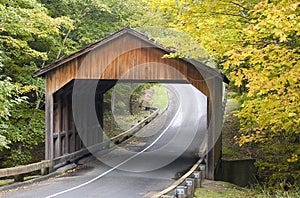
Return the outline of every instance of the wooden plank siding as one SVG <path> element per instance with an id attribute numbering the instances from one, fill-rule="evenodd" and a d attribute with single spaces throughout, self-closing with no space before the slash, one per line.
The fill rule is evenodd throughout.
<path id="1" fill-rule="evenodd" d="M 50 95 L 57 91 L 73 79 L 101 79 L 118 80 L 118 79 L 131 80 L 184 80 L 188 81 L 205 94 L 208 95 L 208 89 L 204 79 L 197 69 L 191 64 L 180 59 L 174 59 L 162 58 L 165 53 L 163 50 L 156 48 L 145 42 L 131 35 L 124 35 L 104 45 L 97 48 L 86 54 L 76 58 L 51 71 L 46 74 L 47 88 L 47 95 Z"/>

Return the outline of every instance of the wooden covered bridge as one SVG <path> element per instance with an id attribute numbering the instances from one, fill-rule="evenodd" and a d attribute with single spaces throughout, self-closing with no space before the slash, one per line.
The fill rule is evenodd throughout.
<path id="1" fill-rule="evenodd" d="M 114 85 L 120 79 L 124 80 L 150 82 L 183 82 L 191 84 L 207 96 L 207 107 L 208 148 L 212 147 L 207 156 L 208 167 L 206 177 L 210 179 L 214 179 L 214 173 L 221 155 L 221 148 L 220 135 L 222 124 L 222 103 L 223 81 L 222 75 L 216 70 L 192 59 L 184 58 L 161 58 L 166 54 L 170 54 L 169 50 L 154 42 L 140 32 L 130 28 L 125 28 L 101 40 L 92 44 L 77 52 L 61 59 L 48 66 L 41 69 L 35 73 L 36 77 L 43 76 L 46 82 L 46 159 L 52 160 L 61 156 L 73 153 L 93 144 L 102 141 L 101 127 L 103 118 L 101 108 L 104 93 Z M 88 119 L 83 119 L 77 120 L 72 111 L 81 105 L 80 101 L 74 102 L 76 95 L 74 92 L 74 87 L 82 92 L 86 90 L 93 90 L 94 95 L 89 96 L 91 101 L 96 101 L 94 106 L 87 108 L 96 108 L 97 123 Z M 90 145 L 84 145 L 82 139 L 78 134 L 78 127 L 76 123 L 80 122 L 82 126 L 93 126 L 96 131 L 92 138 Z M 88 110 L 85 112 L 84 108 L 81 110 L 83 114 L 89 114 Z M 85 133 L 92 133 L 88 129 Z"/>

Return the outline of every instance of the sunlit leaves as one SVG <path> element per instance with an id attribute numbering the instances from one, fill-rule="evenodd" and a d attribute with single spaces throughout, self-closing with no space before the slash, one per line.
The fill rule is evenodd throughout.
<path id="1" fill-rule="evenodd" d="M 269 161 L 268 164 L 278 168 L 285 164 L 287 172 L 296 170 L 300 162 L 294 152 L 300 149 L 300 138 L 299 134 L 300 128 L 299 118 L 300 108 L 300 75 L 299 32 L 299 3 L 295 1 L 273 1 L 273 3 L 268 3 L 268 1 L 261 1 L 259 4 L 255 5 L 249 13 L 252 19 L 250 25 L 244 29 L 243 36 L 244 40 L 243 44 L 240 48 L 229 51 L 225 54 L 228 58 L 224 66 L 230 73 L 230 78 L 237 87 L 245 86 L 246 90 L 243 99 L 243 104 L 237 114 L 240 120 L 241 130 L 241 136 L 236 139 L 240 145 L 251 143 L 267 143 L 277 145 L 280 149 L 277 151 L 285 154 L 277 156 L 283 161 Z M 278 176 L 274 172 L 271 177 L 270 182 Z M 283 168 L 279 179 L 284 179 L 284 170 Z M 282 146 L 289 143 L 288 147 Z M 265 166 L 265 170 L 270 170 Z M 300 177 L 296 175 L 295 178 Z"/>
<path id="2" fill-rule="evenodd" d="M 73 27 L 72 22 L 65 17 L 57 18 L 52 18 L 47 15 L 47 10 L 41 4 L 36 1 L 27 0 L 15 1 L 7 0 L 0 2 L 0 19 L 1 23 L 0 28 L 0 49 L 5 54 L 6 58 L 2 61 L 3 65 L 3 72 L 14 80 L 18 81 L 29 80 L 31 73 L 26 73 L 28 67 L 35 65 L 39 67 L 43 66 L 43 62 L 48 60 L 52 61 L 49 55 L 57 51 L 60 44 L 62 34 L 61 29 L 72 29 Z"/>
<path id="3" fill-rule="evenodd" d="M 230 79 L 233 86 L 238 88 L 241 94 L 240 98 L 241 106 L 237 113 L 240 123 L 240 136 L 235 138 L 239 145 L 252 144 L 262 148 L 264 153 L 258 153 L 260 170 L 263 170 L 265 175 L 270 176 L 271 185 L 275 182 L 281 181 L 292 175 L 287 172 L 296 172 L 292 176 L 300 179 L 299 171 L 296 173 L 300 165 L 300 161 L 296 155 L 300 155 L 300 117 L 300 49 L 300 21 L 299 0 L 275 0 L 271 1 L 263 0 L 239 1 L 224 0 L 212 1 L 167 1 L 161 2 L 153 0 L 151 1 L 174 18 L 173 26 L 193 36 L 218 60 L 219 67 L 225 71 Z M 277 154 L 278 161 L 272 156 Z M 275 173 L 276 168 L 282 172 Z"/>
<path id="4" fill-rule="evenodd" d="M 249 25 L 249 32 L 252 36 L 252 38 L 256 38 L 257 42 L 261 41 L 262 37 L 266 38 L 273 39 L 273 42 L 285 43 L 294 40 L 299 33 L 298 31 L 300 27 L 299 24 L 299 15 L 298 10 L 299 2 L 293 1 L 283 0 L 285 1 L 274 1 L 273 3 L 269 3 L 266 1 L 262 1 L 254 7 L 253 11 L 251 12 L 253 20 L 252 21 L 253 25 Z"/>
<path id="5" fill-rule="evenodd" d="M 298 154 L 293 153 L 289 159 L 287 160 L 289 163 L 293 163 L 298 161 Z"/>
<path id="6" fill-rule="evenodd" d="M 226 51 L 235 47 L 241 40 L 239 36 L 241 32 L 241 28 L 245 25 L 242 22 L 247 19 L 246 10 L 247 5 L 241 5 L 233 3 L 233 1 L 226 0 L 220 1 L 195 1 L 191 0 L 187 1 L 161 1 L 151 0 L 152 4 L 156 5 L 160 9 L 175 18 L 172 25 L 183 32 L 187 32 L 200 42 L 201 45 L 213 55 L 217 58 L 223 55 Z"/>
<path id="7" fill-rule="evenodd" d="M 161 26 L 152 26 L 150 27 L 139 27 L 138 30 L 145 33 L 149 38 L 162 45 L 171 51 L 171 53 L 169 54 L 164 55 L 164 58 L 181 58 L 185 57 L 192 58 L 199 60 L 202 62 L 212 66 L 215 66 L 213 62 L 211 62 L 209 54 L 200 46 L 199 42 L 192 38 L 189 34 L 180 32 L 174 28 L 169 28 Z"/>
<path id="8" fill-rule="evenodd" d="M 299 85 L 300 77 L 300 67 L 299 63 L 300 57 L 298 49 L 299 44 L 296 36 L 298 33 L 297 24 L 300 18 L 296 14 L 295 4 L 285 3 L 282 1 L 276 4 L 264 1 L 253 7 L 252 16 L 252 23 L 244 32 L 245 43 L 243 47 L 229 51 L 225 54 L 228 58 L 224 68 L 231 70 L 230 76 L 237 87 L 244 85 L 248 89 L 245 94 L 244 103 L 239 114 L 242 126 L 241 131 L 248 133 L 254 131 L 252 126 L 257 126 L 263 131 L 267 131 L 266 138 L 284 134 L 291 135 L 299 131 L 299 125 L 293 122 L 299 123 L 298 119 L 294 116 L 299 114 L 300 110 L 300 89 Z M 255 114 L 256 120 L 250 119 L 252 114 Z M 246 142 L 242 135 L 240 144 Z"/>

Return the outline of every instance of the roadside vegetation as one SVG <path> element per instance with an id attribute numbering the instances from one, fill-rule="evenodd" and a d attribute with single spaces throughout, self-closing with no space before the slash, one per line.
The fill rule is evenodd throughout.
<path id="1" fill-rule="evenodd" d="M 156 84 L 151 88 L 153 93 L 152 94 L 151 100 L 149 101 L 150 105 L 150 106 L 155 107 L 160 109 L 160 113 L 166 109 L 168 105 L 168 99 L 169 101 L 167 89 L 161 84 Z"/>
<path id="2" fill-rule="evenodd" d="M 294 184 L 287 184 L 288 186 L 275 187 L 271 187 L 266 183 L 259 181 L 259 174 L 258 177 L 258 183 L 244 188 L 225 182 L 216 181 L 212 182 L 212 188 L 206 186 L 202 189 L 198 189 L 196 193 L 196 198 L 207 197 L 231 197 L 237 197 L 235 198 L 244 197 L 252 197 L 271 198 L 275 197 L 282 198 L 288 197 L 295 198 L 300 196 L 300 188 L 299 183 L 295 182 Z M 225 116 L 223 129 L 222 134 L 222 158 L 225 160 L 236 160 L 254 158 L 260 156 L 261 159 L 265 153 L 258 153 L 259 151 L 255 146 L 250 144 L 240 147 L 238 143 L 234 138 L 239 135 L 239 120 L 236 113 L 240 105 L 237 99 L 236 100 L 237 93 L 229 90 L 227 97 L 227 103 L 225 111 Z"/>
<path id="3" fill-rule="evenodd" d="M 218 181 L 213 181 L 206 185 L 204 184 L 202 188 L 200 188 L 196 189 L 195 193 L 195 197 L 198 198 L 206 197 L 209 198 L 235 198 L 248 197 L 252 197 L 253 195 L 251 191 L 252 190 L 242 188 L 229 183 Z M 256 195 L 258 195 L 257 192 Z"/>
<path id="4" fill-rule="evenodd" d="M 116 86 L 107 92 L 104 96 L 104 130 L 106 134 L 110 138 L 115 136 L 129 129 L 148 116 L 155 110 L 150 108 L 158 108 L 161 114 L 168 104 L 168 94 L 166 89 L 163 85 L 154 83 L 150 83 L 138 84 L 125 83 Z"/>
<path id="5" fill-rule="evenodd" d="M 248 188 L 242 188 L 238 186 L 225 182 L 217 181 L 213 181 L 206 185 L 202 188 L 200 188 L 196 189 L 195 193 L 195 197 L 198 198 L 242 198 L 240 197 L 248 198 L 252 198 L 250 197 L 257 198 L 298 198 L 300 190 L 299 187 L 293 188 L 293 189 L 289 191 L 285 191 L 277 190 L 272 192 L 265 186 L 255 186 Z"/>
<path id="6" fill-rule="evenodd" d="M 231 160 L 246 159 L 255 158 L 252 154 L 253 150 L 250 146 L 246 146 L 240 147 L 238 143 L 235 138 L 235 137 L 239 135 L 239 120 L 237 116 L 236 117 L 236 113 L 240 105 L 240 104 L 237 98 L 238 94 L 232 90 L 228 90 L 227 96 L 227 101 L 225 110 L 225 114 L 223 127 L 222 134 L 222 158 L 225 160 Z"/>

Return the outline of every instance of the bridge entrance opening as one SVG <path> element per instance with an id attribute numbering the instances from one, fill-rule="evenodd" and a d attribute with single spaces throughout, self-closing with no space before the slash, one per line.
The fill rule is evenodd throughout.
<path id="1" fill-rule="evenodd" d="M 63 156 L 86 149 L 94 155 L 100 157 L 103 150 L 111 148 L 120 147 L 131 153 L 121 154 L 125 156 L 131 157 L 133 152 L 137 152 L 147 148 L 147 152 L 151 152 L 155 151 L 159 152 L 144 160 L 149 162 L 149 164 L 155 160 L 163 161 L 168 159 L 170 163 L 180 157 L 179 156 L 196 160 L 199 156 L 204 157 L 207 153 L 207 141 L 208 137 L 207 128 L 207 96 L 185 81 L 157 81 L 101 80 L 78 79 L 72 81 L 55 93 L 54 94 L 54 117 L 53 152 L 56 159 Z M 117 160 L 115 155 L 109 159 L 115 162 L 108 165 L 114 166 Z M 155 146 L 148 147 L 153 141 L 158 141 Z M 155 119 L 155 123 L 150 126 L 144 127 L 149 123 Z M 139 164 L 137 163 L 132 167 L 136 171 Z M 162 148 L 170 142 L 172 142 L 168 148 Z M 155 91 L 160 89 L 159 96 Z M 154 102 L 152 97 L 158 97 Z M 168 165 L 165 161 L 162 166 Z M 133 143 L 134 141 L 139 142 L 139 144 Z"/>

